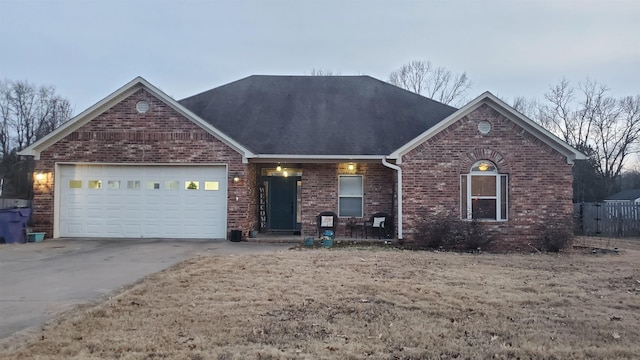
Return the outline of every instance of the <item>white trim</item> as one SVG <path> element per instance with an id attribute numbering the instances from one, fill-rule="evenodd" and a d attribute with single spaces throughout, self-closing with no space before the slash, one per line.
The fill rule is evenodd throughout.
<path id="1" fill-rule="evenodd" d="M 382 159 L 382 164 L 386 167 L 390 168 L 397 171 L 398 178 L 397 185 L 397 213 L 396 217 L 398 222 L 397 231 L 398 241 L 402 244 L 403 236 L 403 202 L 402 179 L 402 170 L 399 166 L 389 163 L 388 163 L 386 159 Z"/>
<path id="2" fill-rule="evenodd" d="M 522 114 L 517 111 L 489 92 L 487 91 L 480 95 L 463 107 L 438 123 L 390 154 L 389 158 L 396 159 L 396 163 L 400 164 L 403 156 L 430 138 L 434 136 L 457 121 L 473 111 L 483 104 L 486 104 L 490 106 L 508 119 L 514 122 L 542 141 L 567 157 L 567 161 L 570 165 L 575 160 L 586 160 L 587 156 L 575 149 L 559 138 Z"/>
<path id="3" fill-rule="evenodd" d="M 60 165 L 72 165 L 70 164 L 64 164 L 54 163 L 54 191 L 53 198 L 54 196 L 54 201 L 53 218 L 54 216 L 53 225 L 53 238 L 60 238 L 60 209 L 61 203 L 60 198 L 61 198 L 60 175 Z"/>
<path id="4" fill-rule="evenodd" d="M 247 159 L 255 156 L 252 152 L 211 125 L 181 105 L 175 100 L 141 77 L 138 76 L 134 79 L 78 115 L 63 124 L 58 128 L 46 136 L 19 152 L 18 154 L 24 156 L 34 156 L 37 161 L 40 157 L 40 153 L 66 136 L 92 120 L 127 97 L 131 95 L 140 89 L 144 89 L 163 102 L 168 106 L 200 127 L 242 155 L 243 163 L 247 163 Z"/>
<path id="5" fill-rule="evenodd" d="M 508 174 L 502 174 L 498 172 L 490 172 L 484 173 L 475 171 L 471 171 L 465 174 L 460 174 L 460 183 L 464 177 L 465 178 L 466 188 L 466 199 L 464 199 L 467 206 L 466 209 L 466 218 L 462 218 L 462 220 L 473 220 L 472 201 L 474 199 L 482 199 L 495 200 L 496 204 L 496 210 L 495 215 L 496 219 L 477 219 L 478 221 L 487 222 L 505 222 L 509 220 L 509 198 L 508 200 L 509 179 Z M 474 196 L 471 191 L 472 185 L 472 178 L 477 176 L 494 177 L 496 182 L 495 187 L 496 196 Z M 504 191 L 506 199 L 506 214 L 502 214 L 502 192 Z M 502 181 L 503 177 L 506 180 L 505 189 L 502 188 Z M 461 211 L 463 207 L 462 198 L 462 194 L 460 194 L 461 202 Z M 459 189 L 463 189 L 461 185 Z"/>

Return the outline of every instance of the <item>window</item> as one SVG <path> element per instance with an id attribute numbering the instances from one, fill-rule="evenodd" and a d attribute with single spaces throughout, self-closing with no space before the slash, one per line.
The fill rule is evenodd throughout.
<path id="1" fill-rule="evenodd" d="M 483 220 L 503 221 L 507 220 L 508 210 L 508 176 L 505 174 L 499 174 L 495 165 L 491 161 L 482 160 L 474 164 L 469 173 L 461 175 L 460 187 L 461 199 L 461 218 L 470 220 L 474 219 Z"/>
<path id="2" fill-rule="evenodd" d="M 147 184 L 147 190 L 159 190 L 160 188 L 160 183 L 155 181 L 148 181 Z"/>
<path id="3" fill-rule="evenodd" d="M 168 190 L 178 190 L 179 188 L 179 181 L 175 180 L 176 181 L 166 181 L 165 184 L 165 189 Z"/>
<path id="4" fill-rule="evenodd" d="M 82 180 L 69 180 L 69 188 L 73 189 L 77 189 L 82 188 Z"/>
<path id="5" fill-rule="evenodd" d="M 100 180 L 89 180 L 88 183 L 88 188 L 91 189 L 101 189 L 102 187 L 102 181 Z"/>
<path id="6" fill-rule="evenodd" d="M 136 190 L 140 189 L 140 181 L 136 181 L 128 180 L 127 183 L 127 189 L 131 189 Z"/>
<path id="7" fill-rule="evenodd" d="M 215 181 L 205 181 L 205 186 L 204 190 L 207 191 L 215 191 L 219 190 L 219 182 Z"/>
<path id="8" fill-rule="evenodd" d="M 108 180 L 108 189 L 115 190 L 121 189 L 120 188 L 120 181 L 118 180 Z"/>
<path id="9" fill-rule="evenodd" d="M 199 181 L 185 181 L 185 190 L 199 190 L 200 186 L 199 185 Z"/>
<path id="10" fill-rule="evenodd" d="M 362 176 L 351 176 L 343 175 L 339 177 L 339 203 L 338 205 L 340 217 L 363 217 L 363 180 Z"/>

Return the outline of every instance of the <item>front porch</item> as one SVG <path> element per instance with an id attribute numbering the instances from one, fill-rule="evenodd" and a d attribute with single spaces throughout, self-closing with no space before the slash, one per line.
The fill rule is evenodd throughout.
<path id="1" fill-rule="evenodd" d="M 255 184 L 254 190 L 246 193 L 251 197 L 256 196 L 249 207 L 254 214 L 249 228 L 241 226 L 245 240 L 259 242 L 299 242 L 308 237 L 320 238 L 317 228 L 317 215 L 327 211 L 337 213 L 336 240 L 347 240 L 365 238 L 363 223 L 370 221 L 374 213 L 385 212 L 393 216 L 397 200 L 395 191 L 396 175 L 394 171 L 373 160 L 358 162 L 346 162 L 338 160 L 334 162 L 298 162 L 294 163 L 272 162 L 249 163 L 248 184 Z M 350 227 L 348 223 L 356 223 L 361 227 Z M 347 183 L 345 180 L 355 180 Z M 234 224 L 229 224 L 233 230 Z"/>

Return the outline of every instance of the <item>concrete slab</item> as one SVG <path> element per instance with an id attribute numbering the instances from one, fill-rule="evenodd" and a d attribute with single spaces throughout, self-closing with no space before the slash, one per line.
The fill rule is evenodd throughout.
<path id="1" fill-rule="evenodd" d="M 110 239 L 53 239 L 38 243 L 0 245 L 0 340 L 19 331 L 40 325 L 59 314 L 69 310 L 77 305 L 89 303 L 143 277 L 167 268 L 177 263 L 198 255 L 214 254 L 227 255 L 254 254 L 289 249 L 291 244 L 232 242 L 224 240 Z"/>

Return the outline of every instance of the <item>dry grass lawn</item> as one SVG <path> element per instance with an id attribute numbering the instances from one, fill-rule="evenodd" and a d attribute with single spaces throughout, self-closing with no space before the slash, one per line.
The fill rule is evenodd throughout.
<path id="1" fill-rule="evenodd" d="M 301 249 L 256 256 L 213 256 L 196 258 L 152 276 L 96 306 L 81 308 L 47 325 L 22 341 L 4 341 L 0 347 L 0 359 L 384 359 L 480 359 L 484 358 L 519 359 L 639 359 L 640 352 L 640 247 L 621 247 L 620 254 L 476 254 L 401 251 L 393 249 Z"/>

